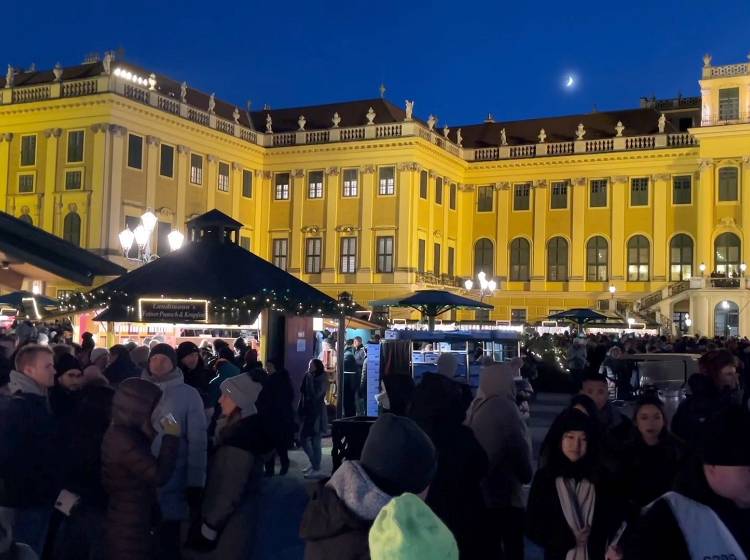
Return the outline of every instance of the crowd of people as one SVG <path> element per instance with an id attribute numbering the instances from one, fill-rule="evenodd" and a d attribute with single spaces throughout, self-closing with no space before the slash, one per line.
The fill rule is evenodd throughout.
<path id="1" fill-rule="evenodd" d="M 345 461 L 329 480 L 320 481 L 305 512 L 300 533 L 306 542 L 306 559 L 413 558 L 485 558 L 523 560 L 527 538 L 543 549 L 546 560 L 746 558 L 750 552 L 750 418 L 741 381 L 749 341 L 657 338 L 615 340 L 604 336 L 560 338 L 554 343 L 583 355 L 577 393 L 552 424 L 535 458 L 515 393 L 516 381 L 529 367 L 524 357 L 500 364 L 483 357 L 478 390 L 474 396 L 456 375 L 456 362 L 453 354 L 440 354 L 435 373 L 427 373 L 416 387 L 407 375 L 385 377 L 385 411 L 372 426 L 359 460 Z M 657 391 L 635 391 L 631 417 L 610 400 L 610 384 L 617 381 L 618 359 L 625 363 L 628 354 L 657 351 L 700 351 L 700 371 L 690 379 L 688 397 L 681 402 L 670 431 L 668 416 Z"/>
<path id="2" fill-rule="evenodd" d="M 192 558 L 245 558 L 251 545 L 253 514 L 239 505 L 252 502 L 264 476 L 274 476 L 278 455 L 283 476 L 289 469 L 288 451 L 296 435 L 293 386 L 288 372 L 272 359 L 262 368 L 255 350 L 248 348 L 244 339 L 235 340 L 233 347 L 221 338 L 200 347 L 185 341 L 175 348 L 155 338 L 146 345 L 116 345 L 109 349 L 96 347 L 92 336 L 84 332 L 80 345 L 64 339 L 41 340 L 21 329 L 22 337 L 15 333 L 0 336 L 0 558 L 39 558 L 61 560 L 115 560 L 180 559 L 187 550 Z"/>
<path id="3" fill-rule="evenodd" d="M 371 427 L 359 459 L 346 461 L 331 474 L 322 472 L 322 438 L 327 430 L 328 376 L 320 359 L 311 359 L 298 390 L 279 360 L 262 363 L 242 338 L 231 345 L 219 338 L 201 347 L 186 341 L 175 348 L 159 340 L 100 349 L 86 332 L 80 342 L 0 335 L 0 558 L 116 560 L 247 557 L 253 534 L 254 513 L 248 508 L 267 476 L 289 472 L 289 450 L 297 439 L 310 463 L 304 474 L 311 482 L 311 496 L 300 525 L 306 559 L 524 559 L 526 538 L 541 546 L 547 560 L 749 557 L 750 548 L 750 420 L 743 382 L 750 345 L 747 340 L 559 338 L 553 341 L 579 361 L 578 391 L 552 424 L 536 455 L 516 393 L 516 380 L 529 372 L 528 355 L 501 364 L 482 357 L 479 386 L 475 394 L 458 376 L 455 354 L 440 354 L 435 372 L 426 374 L 416 386 L 409 375 L 390 374 L 383 379 L 382 413 Z M 699 368 L 671 423 L 657 391 L 634 391 L 633 413 L 628 417 L 610 399 L 610 386 L 630 352 L 677 350 L 700 351 Z M 357 356 L 362 344 L 347 344 L 350 376 L 361 376 Z"/>

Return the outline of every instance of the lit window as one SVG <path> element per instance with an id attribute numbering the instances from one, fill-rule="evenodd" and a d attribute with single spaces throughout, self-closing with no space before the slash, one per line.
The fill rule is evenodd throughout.
<path id="1" fill-rule="evenodd" d="M 379 170 L 379 195 L 391 195 L 395 194 L 395 167 L 381 167 Z"/>
<path id="2" fill-rule="evenodd" d="M 278 173 L 275 177 L 275 200 L 288 200 L 290 195 L 290 177 L 289 173 Z"/>
<path id="3" fill-rule="evenodd" d="M 277 267 L 285 271 L 287 267 L 288 249 L 288 239 L 273 239 L 273 264 Z"/>
<path id="4" fill-rule="evenodd" d="M 357 237 L 343 237 L 341 240 L 341 252 L 340 259 L 341 257 L 340 269 L 342 273 L 347 274 L 356 273 L 357 245 Z"/>
<path id="5" fill-rule="evenodd" d="M 394 237 L 390 236 L 382 236 L 377 238 L 377 273 L 393 273 L 394 246 Z"/>
<path id="6" fill-rule="evenodd" d="M 225 162 L 219 162 L 218 169 L 218 190 L 222 192 L 228 192 L 230 189 L 230 165 Z"/>
<path id="7" fill-rule="evenodd" d="M 343 172 L 343 197 L 358 197 L 358 169 L 345 169 Z"/>
<path id="8" fill-rule="evenodd" d="M 306 241 L 306 262 L 305 271 L 309 274 L 319 274 L 321 270 L 322 242 L 322 238 L 308 238 Z"/>
<path id="9" fill-rule="evenodd" d="M 309 173 L 308 182 L 308 198 L 312 199 L 316 199 L 323 198 L 323 171 L 315 171 Z"/>
<path id="10" fill-rule="evenodd" d="M 191 161 L 190 180 L 191 184 L 202 185 L 203 173 L 203 156 L 196 154 L 191 154 Z"/>

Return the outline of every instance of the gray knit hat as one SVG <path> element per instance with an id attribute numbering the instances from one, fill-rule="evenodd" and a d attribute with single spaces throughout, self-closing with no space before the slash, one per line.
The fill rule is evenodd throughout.
<path id="1" fill-rule="evenodd" d="M 252 380 L 249 375 L 243 373 L 225 380 L 221 385 L 220 389 L 222 393 L 230 397 L 241 410 L 242 419 L 257 413 L 256 402 L 260 393 L 263 388 L 261 384 Z"/>

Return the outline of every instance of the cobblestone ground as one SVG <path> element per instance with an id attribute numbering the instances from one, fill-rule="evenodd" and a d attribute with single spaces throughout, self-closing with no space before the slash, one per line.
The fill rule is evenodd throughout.
<path id="1" fill-rule="evenodd" d="M 298 536 L 299 523 L 307 501 L 307 488 L 311 483 L 303 478 L 301 470 L 309 464 L 303 452 L 299 450 L 290 452 L 291 466 L 289 473 L 285 477 L 276 476 L 264 479 L 258 511 L 257 536 L 252 554 L 247 560 L 303 560 L 304 545 Z M 532 414 L 529 425 L 535 456 L 551 422 L 569 400 L 569 395 L 540 394 L 532 406 Z M 323 457 L 323 470 L 329 473 L 331 469 L 331 441 L 327 438 L 324 442 Z M 526 560 L 541 560 L 543 556 L 542 551 L 527 541 Z"/>

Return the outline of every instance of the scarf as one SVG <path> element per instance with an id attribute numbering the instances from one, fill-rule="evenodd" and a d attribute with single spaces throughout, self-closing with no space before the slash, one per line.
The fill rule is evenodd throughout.
<path id="1" fill-rule="evenodd" d="M 575 548 L 570 549 L 566 555 L 565 560 L 585 560 L 589 558 L 587 545 L 593 517 L 596 498 L 594 485 L 586 479 L 578 481 L 556 477 L 555 484 L 564 517 L 576 540 Z"/>

